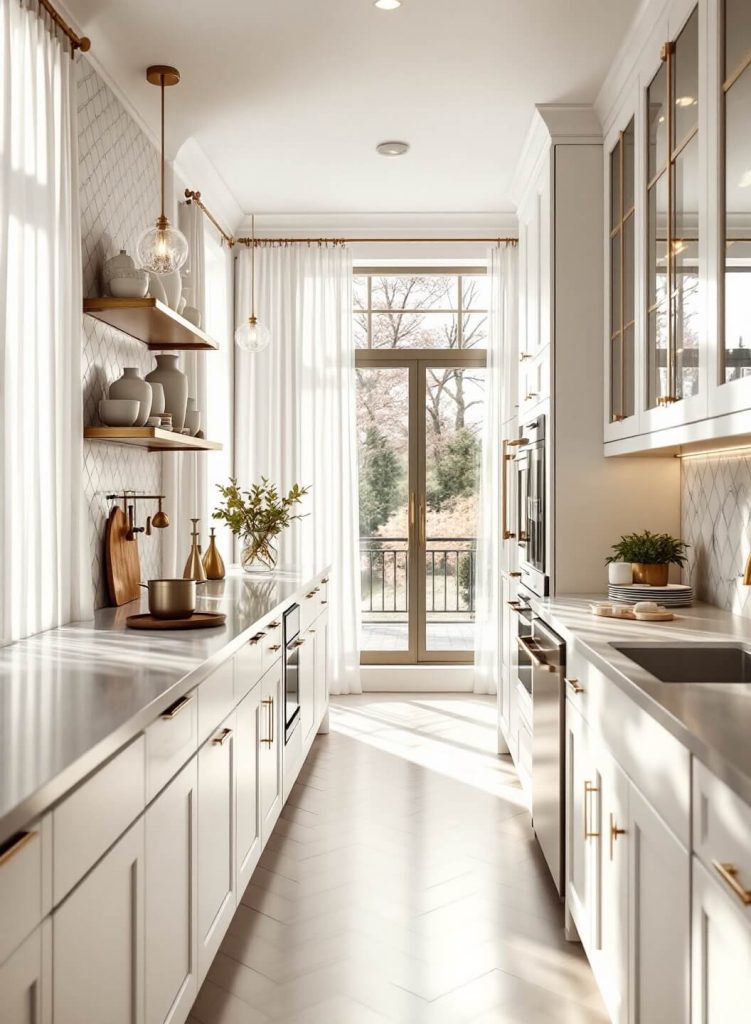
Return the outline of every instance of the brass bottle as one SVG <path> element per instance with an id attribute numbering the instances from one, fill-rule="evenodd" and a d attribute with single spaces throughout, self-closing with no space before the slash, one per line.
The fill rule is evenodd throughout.
<path id="1" fill-rule="evenodd" d="M 197 526 L 200 520 L 197 518 L 192 518 L 193 528 L 192 535 L 192 546 L 183 574 L 183 579 L 192 579 L 198 581 L 206 581 L 206 574 L 201 559 L 199 542 L 199 532 Z"/>
<path id="2" fill-rule="evenodd" d="M 203 557 L 203 566 L 207 579 L 212 580 L 220 580 L 225 578 L 225 565 L 216 545 L 215 528 L 210 528 L 210 542 L 207 550 Z"/>

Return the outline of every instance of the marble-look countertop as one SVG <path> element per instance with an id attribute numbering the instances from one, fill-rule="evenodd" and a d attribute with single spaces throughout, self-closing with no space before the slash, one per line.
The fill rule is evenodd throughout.
<path id="1" fill-rule="evenodd" d="M 658 623 L 623 621 L 592 615 L 589 601 L 604 599 L 598 595 L 591 598 L 576 596 L 532 600 L 533 610 L 565 640 L 569 650 L 577 651 L 615 683 L 740 795 L 746 802 L 751 803 L 751 684 L 664 683 L 616 649 L 612 644 L 639 643 L 657 643 L 682 646 L 697 644 L 741 643 L 751 645 L 751 620 L 705 604 L 676 609 L 674 621 Z"/>
<path id="2" fill-rule="evenodd" d="M 219 663 L 239 649 L 260 621 L 281 611 L 291 599 L 303 592 L 324 567 L 252 577 L 233 570 L 224 581 L 211 581 L 199 588 L 198 610 L 224 612 L 228 618 L 224 626 L 206 630 L 150 632 L 130 630 L 125 623 L 127 616 L 148 610 L 146 591 L 140 602 L 98 611 L 94 619 L 54 629 L 0 649 L 0 843 L 44 811 L 137 734 L 175 700 L 206 678 Z"/>

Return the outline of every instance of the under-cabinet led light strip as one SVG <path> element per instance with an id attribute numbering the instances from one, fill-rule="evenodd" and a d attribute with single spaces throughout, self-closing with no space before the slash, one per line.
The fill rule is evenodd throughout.
<path id="1" fill-rule="evenodd" d="M 727 455 L 736 455 L 739 453 L 751 453 L 751 444 L 746 444 L 733 447 L 719 448 L 696 451 L 697 452 L 676 453 L 675 457 L 679 459 L 688 459 L 704 457 Z"/>

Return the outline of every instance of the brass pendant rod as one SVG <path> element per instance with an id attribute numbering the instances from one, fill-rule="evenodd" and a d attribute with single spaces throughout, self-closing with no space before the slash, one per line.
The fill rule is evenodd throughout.
<path id="1" fill-rule="evenodd" d="M 339 238 L 331 237 L 309 238 L 263 238 L 255 239 L 248 237 L 237 237 L 234 241 L 247 247 L 261 247 L 265 245 L 289 245 L 293 244 L 324 245 L 328 244 L 337 245 L 360 243 L 375 244 L 444 243 L 466 243 L 507 244 L 513 246 L 518 245 L 518 237 L 471 237 L 449 238 L 375 238 L 371 237 L 355 238 Z"/>
<path id="2" fill-rule="evenodd" d="M 198 206 L 214 226 L 222 238 L 230 248 L 234 246 L 236 239 L 226 232 L 218 221 L 202 201 L 200 191 L 195 191 L 185 188 L 185 197 L 188 203 L 193 202 Z"/>
<path id="3" fill-rule="evenodd" d="M 161 153 L 160 176 L 161 204 L 161 216 L 160 220 L 164 222 L 166 218 L 165 213 L 165 147 L 164 143 L 165 135 L 165 86 L 164 75 L 162 73 L 160 85 L 161 113 Z"/>
<path id="4" fill-rule="evenodd" d="M 71 44 L 72 51 L 71 56 L 76 49 L 80 49 L 82 53 L 89 51 L 91 47 L 91 42 L 89 38 L 84 36 L 78 36 L 57 11 L 49 0 L 39 0 L 39 4 L 49 15 L 55 24 L 67 37 Z"/>
<path id="5" fill-rule="evenodd" d="M 251 215 L 251 311 L 250 322 L 254 323 L 256 319 L 255 314 L 255 249 L 256 245 L 255 232 L 255 215 Z"/>

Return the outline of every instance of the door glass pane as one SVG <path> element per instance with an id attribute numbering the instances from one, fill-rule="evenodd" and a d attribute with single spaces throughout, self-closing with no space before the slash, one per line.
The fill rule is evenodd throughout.
<path id="1" fill-rule="evenodd" d="M 431 651 L 473 651 L 474 645 L 476 522 L 485 378 L 484 368 L 427 368 L 425 419 L 426 512 L 425 593 L 426 625 L 426 650 Z"/>
<path id="2" fill-rule="evenodd" d="M 725 95 L 725 259 L 724 292 L 725 327 L 724 334 L 725 366 L 724 378 L 726 382 L 751 374 L 751 131 L 751 66 L 735 82 Z M 745 42 L 751 48 L 751 30 Z"/>
<path id="3" fill-rule="evenodd" d="M 725 0 L 725 45 L 724 78 L 728 79 L 742 64 L 751 50 L 751 4 L 746 0 Z"/>
<path id="4" fill-rule="evenodd" d="M 632 118 L 625 130 L 623 142 L 624 148 L 623 193 L 623 198 L 624 214 L 627 214 L 634 205 L 634 119 Z"/>
<path id="5" fill-rule="evenodd" d="M 674 92 L 673 147 L 679 145 L 698 124 L 698 7 L 696 7 L 676 41 L 673 65 L 674 69 Z"/>
<path id="6" fill-rule="evenodd" d="M 361 650 L 366 651 L 409 651 L 408 547 L 409 427 L 409 370 L 405 367 L 393 368 L 357 368 L 357 397 L 362 618 Z"/>
<path id="7" fill-rule="evenodd" d="M 648 181 L 652 180 L 659 171 L 666 167 L 667 161 L 667 122 L 666 113 L 667 91 L 667 77 L 666 64 L 662 63 L 659 70 L 649 85 L 647 96 L 648 110 Z"/>

